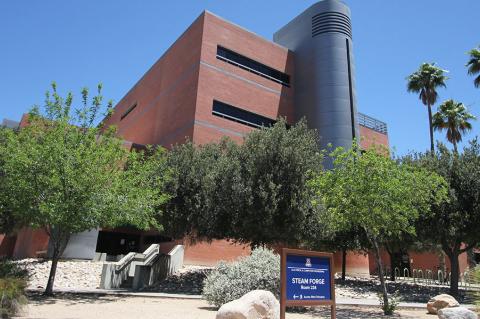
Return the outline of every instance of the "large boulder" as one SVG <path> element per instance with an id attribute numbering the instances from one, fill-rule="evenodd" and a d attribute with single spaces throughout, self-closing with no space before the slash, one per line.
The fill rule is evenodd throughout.
<path id="1" fill-rule="evenodd" d="M 440 309 L 455 307 L 458 307 L 459 305 L 455 298 L 447 294 L 440 294 L 430 299 L 428 303 L 427 304 L 427 309 L 428 313 L 433 314 L 437 314 Z"/>
<path id="2" fill-rule="evenodd" d="M 438 318 L 443 319 L 478 319 L 478 316 L 472 311 L 466 308 L 462 307 L 457 307 L 453 308 L 445 308 L 438 311 Z"/>
<path id="3" fill-rule="evenodd" d="M 263 290 L 255 290 L 248 293 L 236 300 L 224 304 L 217 312 L 216 319 L 279 319 L 280 315 L 280 304 L 271 292 Z"/>

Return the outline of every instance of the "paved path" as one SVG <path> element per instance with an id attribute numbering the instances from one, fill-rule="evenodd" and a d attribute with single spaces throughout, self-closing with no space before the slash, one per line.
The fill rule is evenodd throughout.
<path id="1" fill-rule="evenodd" d="M 129 319 L 133 318 L 150 319 L 215 319 L 217 309 L 208 305 L 204 299 L 179 299 L 153 298 L 90 294 L 65 294 L 47 298 L 37 294 L 29 297 L 29 303 L 21 317 L 27 319 L 94 319 Z M 389 318 L 416 319 L 433 319 L 431 315 L 427 315 L 425 309 L 399 309 L 394 316 L 384 316 L 379 307 L 365 307 L 337 305 L 337 319 L 385 319 Z M 316 307 L 314 308 L 306 308 L 301 312 L 287 312 L 287 319 L 330 319 L 329 307 Z"/>
<path id="2" fill-rule="evenodd" d="M 114 296 L 154 298 L 190 299 L 198 300 L 203 298 L 201 295 L 177 294 L 157 292 L 139 292 L 126 289 L 114 289 L 110 290 L 100 289 L 79 289 L 62 288 L 53 290 L 57 293 L 66 294 L 79 294 L 94 295 L 94 294 L 110 296 Z M 379 301 L 374 299 L 359 299 L 339 297 L 336 301 L 337 305 L 354 306 L 380 306 Z M 424 303 L 400 302 L 398 307 L 402 308 L 423 309 L 427 308 L 425 303 Z M 44 290 L 38 289 L 27 289 L 31 292 L 41 292 Z M 469 308 L 473 308 L 475 305 L 462 305 Z"/>

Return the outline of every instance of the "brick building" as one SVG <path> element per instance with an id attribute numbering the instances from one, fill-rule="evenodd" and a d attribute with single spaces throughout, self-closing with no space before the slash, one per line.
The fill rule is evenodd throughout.
<path id="1" fill-rule="evenodd" d="M 115 106 L 114 114 L 105 121 L 105 125 L 117 125 L 120 138 L 133 143 L 159 145 L 169 148 L 188 139 L 198 145 L 219 140 L 225 135 L 240 143 L 247 132 L 273 123 L 280 117 L 285 117 L 290 124 L 306 116 L 309 126 L 318 130 L 323 144 L 349 147 L 353 138 L 360 139 L 362 147 L 368 147 L 373 143 L 389 146 L 386 123 L 357 112 L 350 12 L 344 4 L 335 0 L 324 0 L 313 5 L 287 24 L 274 35 L 274 41 L 267 40 L 205 10 Z M 76 235 L 71 239 L 65 257 L 92 258 L 96 251 L 117 254 L 125 253 L 126 247 L 135 247 L 139 252 L 150 243 L 161 242 L 161 248 L 167 250 L 175 243 L 155 232 L 140 232 L 130 229 L 102 229 Z M 222 259 L 230 260 L 249 253 L 249 247 L 236 245 L 226 241 L 208 243 L 186 244 L 185 263 L 211 265 Z M 34 256 L 39 251 L 47 251 L 49 238 L 41 231 L 24 229 L 14 238 L 1 238 L 0 250 L 16 257 Z M 368 276 L 371 266 L 368 256 L 349 252 L 347 271 Z"/>

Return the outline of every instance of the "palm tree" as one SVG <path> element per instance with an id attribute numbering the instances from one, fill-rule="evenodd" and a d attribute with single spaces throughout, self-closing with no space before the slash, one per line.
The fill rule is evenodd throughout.
<path id="1" fill-rule="evenodd" d="M 439 131 L 446 130 L 446 134 L 447 140 L 453 144 L 455 153 L 457 153 L 457 143 L 462 140 L 462 135 L 472 129 L 472 125 L 468 120 L 474 120 L 477 118 L 469 113 L 468 110 L 464 104 L 451 99 L 444 102 L 439 106 L 439 110 L 433 115 L 433 125 L 434 129 Z"/>
<path id="2" fill-rule="evenodd" d="M 480 46 L 479 48 L 471 49 L 473 50 L 469 51 L 470 59 L 466 66 L 468 67 L 468 74 L 473 75 L 479 74 L 480 72 Z M 474 84 L 476 88 L 480 87 L 480 75 L 478 75 L 474 80 Z"/>
<path id="3" fill-rule="evenodd" d="M 407 85 L 407 91 L 412 92 L 419 93 L 419 99 L 421 99 L 422 103 L 428 107 L 429 125 L 430 133 L 431 151 L 433 155 L 434 149 L 433 129 L 432 122 L 432 114 L 431 107 L 436 103 L 438 96 L 436 89 L 439 87 L 446 87 L 445 81 L 448 79 L 445 75 L 446 71 L 435 66 L 435 63 L 424 63 L 414 73 L 407 77 L 408 84 Z"/>

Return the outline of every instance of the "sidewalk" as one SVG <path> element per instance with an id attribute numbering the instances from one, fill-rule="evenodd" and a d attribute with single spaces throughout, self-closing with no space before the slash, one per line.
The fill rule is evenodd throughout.
<path id="1" fill-rule="evenodd" d="M 95 294 L 117 296 L 133 297 L 156 298 L 188 299 L 202 299 L 201 295 L 178 294 L 157 292 L 148 292 L 134 291 L 126 289 L 114 289 L 110 290 L 100 289 L 78 289 L 60 288 L 54 290 L 55 293 L 68 294 L 82 294 L 91 295 Z M 359 299 L 338 297 L 336 300 L 336 305 L 353 306 L 370 306 L 375 307 L 380 306 L 379 301 L 374 299 Z M 422 309 L 426 309 L 426 303 L 399 302 L 398 307 L 403 308 Z M 29 288 L 26 292 L 31 292 L 40 293 L 44 291 L 42 289 Z M 476 307 L 473 305 L 461 305 L 468 308 Z"/>

